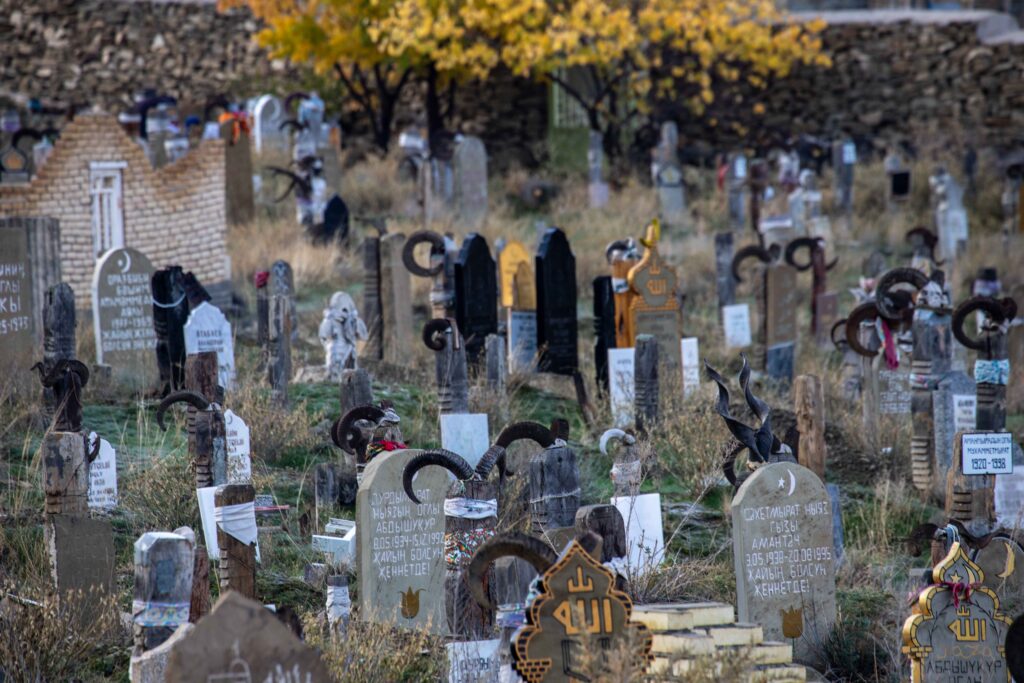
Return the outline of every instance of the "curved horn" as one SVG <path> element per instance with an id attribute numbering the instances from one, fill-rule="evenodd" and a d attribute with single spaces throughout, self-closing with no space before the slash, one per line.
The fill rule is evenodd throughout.
<path id="1" fill-rule="evenodd" d="M 628 433 L 621 429 L 614 428 L 605 431 L 600 438 L 599 449 L 602 454 L 608 455 L 608 448 L 609 442 L 616 440 L 620 440 L 628 446 L 636 443 L 636 437 Z"/>
<path id="2" fill-rule="evenodd" d="M 819 238 L 809 237 L 799 237 L 790 241 L 785 248 L 784 258 L 787 263 L 799 271 L 805 271 L 811 268 L 813 264 L 813 259 L 812 255 L 815 249 L 820 248 L 819 243 Z M 806 247 L 808 258 L 805 263 L 799 263 L 796 259 L 796 252 Z"/>
<path id="3" fill-rule="evenodd" d="M 845 326 L 848 319 L 844 318 L 834 323 L 830 331 L 830 339 L 837 351 L 843 351 L 843 345 L 846 341 L 845 336 Z M 842 330 L 844 336 L 840 339 L 836 339 L 836 332 Z"/>
<path id="4" fill-rule="evenodd" d="M 443 254 L 446 248 L 444 238 L 436 232 L 425 230 L 415 232 L 408 237 L 403 248 L 402 257 L 404 265 L 411 274 L 421 277 L 432 277 L 440 273 L 444 267 L 444 262 L 440 261 L 432 267 L 424 268 L 415 261 L 415 248 L 420 244 L 428 242 L 431 246 L 431 254 Z"/>
<path id="5" fill-rule="evenodd" d="M 101 438 L 97 433 L 95 441 L 91 450 L 87 454 L 87 462 L 91 464 L 98 456 L 100 451 L 101 445 Z"/>
<path id="6" fill-rule="evenodd" d="M 609 264 L 612 263 L 612 252 L 617 251 L 628 251 L 630 247 L 629 241 L 625 239 L 621 239 L 613 241 L 606 246 L 605 253 L 606 260 Z"/>
<path id="7" fill-rule="evenodd" d="M 752 452 L 752 457 L 759 457 L 757 451 L 758 447 L 755 432 L 752 428 L 735 419 L 731 414 L 729 406 L 729 392 L 724 380 L 721 376 L 705 359 L 704 364 L 708 377 L 718 385 L 718 399 L 715 406 L 715 410 L 724 420 L 729 430 L 738 441 Z"/>
<path id="8" fill-rule="evenodd" d="M 443 333 L 452 327 L 451 320 L 439 318 L 431 320 L 424 325 L 422 336 L 424 344 L 430 349 L 434 351 L 440 351 L 444 349 L 446 344 L 445 337 Z"/>
<path id="9" fill-rule="evenodd" d="M 506 453 L 505 448 L 496 444 L 490 446 L 481 457 L 475 469 L 476 472 L 481 478 L 486 479 L 495 465 L 500 463 L 499 470 L 504 474 L 512 473 L 506 469 L 504 465 Z"/>
<path id="10" fill-rule="evenodd" d="M 377 423 L 385 416 L 385 411 L 374 405 L 362 405 L 352 409 L 334 423 L 331 430 L 332 441 L 345 452 L 354 455 L 359 450 L 358 445 L 361 436 L 354 426 L 357 421 L 364 420 Z"/>
<path id="11" fill-rule="evenodd" d="M 936 260 L 934 252 L 936 246 L 939 240 L 938 236 L 930 230 L 922 226 L 918 226 L 906 232 L 905 239 L 906 242 L 911 243 L 914 241 L 914 237 L 920 236 L 924 245 L 928 250 L 928 257 L 937 265 L 942 265 L 946 262 Z"/>
<path id="12" fill-rule="evenodd" d="M 544 572 L 556 562 L 558 557 L 554 550 L 546 543 L 538 538 L 521 533 L 513 532 L 491 537 L 477 548 L 467 568 L 467 582 L 474 598 L 481 607 L 488 610 L 496 609 L 487 596 L 484 583 L 488 570 L 494 561 L 502 557 L 512 556 L 528 562 L 539 574 Z"/>
<path id="13" fill-rule="evenodd" d="M 43 138 L 43 134 L 35 128 L 21 128 L 13 134 L 11 141 L 11 147 L 17 147 L 22 138 L 26 137 L 30 137 L 37 141 L 41 140 Z"/>
<path id="14" fill-rule="evenodd" d="M 403 471 L 403 487 L 409 498 L 417 504 L 422 503 L 416 496 L 413 487 L 413 481 L 416 474 L 422 468 L 433 465 L 441 466 L 454 474 L 461 481 L 472 479 L 475 473 L 473 468 L 464 458 L 453 452 L 442 449 L 437 449 L 424 452 L 412 458 L 406 465 Z"/>
<path id="15" fill-rule="evenodd" d="M 758 245 L 749 245 L 742 248 L 734 255 L 731 268 L 734 279 L 738 282 L 743 281 L 739 274 L 739 268 L 742 262 L 751 257 L 755 257 L 762 262 L 766 264 L 771 263 L 771 255 L 766 249 Z"/>
<path id="16" fill-rule="evenodd" d="M 193 391 L 178 391 L 170 394 L 162 400 L 157 409 L 156 418 L 158 424 L 162 431 L 166 431 L 166 427 L 163 422 L 164 414 L 174 403 L 181 402 L 185 402 L 199 410 L 207 410 L 211 404 L 205 397 L 198 393 Z"/>
<path id="17" fill-rule="evenodd" d="M 45 376 L 44 378 L 42 374 L 44 368 L 40 368 L 41 381 L 43 386 L 50 387 L 54 386 L 66 372 L 72 372 L 79 377 L 80 385 L 83 387 L 87 385 L 90 375 L 88 368 L 85 364 L 76 359 L 59 359 Z"/>
<path id="18" fill-rule="evenodd" d="M 738 489 L 742 482 L 735 472 L 735 460 L 739 453 L 746 447 L 743 443 L 739 443 L 725 457 L 722 464 L 724 476 L 735 489 Z"/>
<path id="19" fill-rule="evenodd" d="M 744 392 L 745 399 L 749 407 L 761 425 L 755 432 L 756 454 L 762 461 L 767 461 L 769 455 L 778 450 L 779 446 L 778 440 L 771 431 L 771 409 L 768 404 L 754 395 L 750 386 L 750 379 L 751 371 L 746 354 L 741 354 L 743 365 L 739 378 L 740 384 Z"/>
<path id="20" fill-rule="evenodd" d="M 873 357 L 877 355 L 878 351 L 872 351 L 868 349 L 861 344 L 859 335 L 861 323 L 880 316 L 875 302 L 866 302 L 857 306 L 850 314 L 846 320 L 845 325 L 845 335 L 846 341 L 850 348 L 859 355 L 866 357 Z"/>
<path id="21" fill-rule="evenodd" d="M 507 449 L 515 441 L 527 439 L 532 440 L 545 449 L 554 443 L 554 436 L 549 428 L 536 422 L 524 421 L 510 424 L 503 428 L 496 439 L 495 444 Z"/>
<path id="22" fill-rule="evenodd" d="M 965 323 L 969 315 L 979 310 L 985 312 L 997 325 L 1016 316 L 1016 304 L 1013 299 L 1008 298 L 999 300 L 992 297 L 974 296 L 961 303 L 954 312 L 951 323 L 952 331 L 955 337 L 963 346 L 976 351 L 986 350 L 986 343 L 980 339 L 973 339 L 965 331 Z"/>
<path id="23" fill-rule="evenodd" d="M 308 125 L 295 119 L 288 119 L 280 123 L 278 127 L 281 131 L 289 129 L 293 131 L 301 131 L 307 128 Z"/>
<path id="24" fill-rule="evenodd" d="M 898 297 L 889 291 L 898 284 L 911 284 L 918 292 L 929 283 L 929 277 L 922 272 L 914 268 L 903 267 L 890 270 L 881 277 L 876 288 L 876 302 L 879 313 L 884 317 L 890 319 L 905 319 L 912 314 L 913 308 L 908 298 L 904 303 L 904 297 Z"/>
<path id="25" fill-rule="evenodd" d="M 284 101 L 284 107 L 286 111 L 290 111 L 292 105 L 296 100 L 300 101 L 309 98 L 309 95 L 304 92 L 298 91 L 288 94 Z"/>

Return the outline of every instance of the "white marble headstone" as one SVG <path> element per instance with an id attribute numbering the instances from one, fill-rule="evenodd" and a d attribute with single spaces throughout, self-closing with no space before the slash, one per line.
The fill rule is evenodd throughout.
<path id="1" fill-rule="evenodd" d="M 490 445 L 487 414 L 465 414 L 454 413 L 440 415 L 441 439 L 443 448 L 451 451 L 461 456 L 471 465 L 475 467 Z"/>
<path id="2" fill-rule="evenodd" d="M 498 655 L 499 639 L 462 642 L 454 642 L 446 644 L 449 663 L 449 683 L 488 683 L 498 680 L 498 671 L 500 664 Z"/>
<path id="3" fill-rule="evenodd" d="M 226 434 L 227 468 L 227 484 L 239 484 L 252 483 L 250 430 L 244 421 L 230 410 L 226 410 L 224 415 Z"/>
<path id="4" fill-rule="evenodd" d="M 722 307 L 722 319 L 726 346 L 731 349 L 738 349 L 745 348 L 751 345 L 752 341 L 749 304 L 742 303 Z"/>
<path id="5" fill-rule="evenodd" d="M 218 355 L 219 376 L 218 383 L 226 389 L 232 388 L 235 372 L 232 327 L 223 313 L 219 309 L 208 302 L 203 302 L 190 312 L 184 331 L 186 354 L 192 354 L 213 351 Z"/>
<path id="6" fill-rule="evenodd" d="M 116 451 L 108 441 L 100 438 L 100 448 L 97 457 L 89 466 L 89 473 L 90 477 L 88 495 L 88 507 L 98 509 L 113 509 L 117 506 L 118 492 L 116 458 Z M 98 436 L 93 431 L 90 435 L 90 445 Z"/>
<path id="7" fill-rule="evenodd" d="M 684 397 L 688 397 L 692 395 L 699 389 L 700 383 L 700 370 L 699 347 L 698 337 L 689 337 L 681 339 L 682 376 Z"/>
<path id="8" fill-rule="evenodd" d="M 630 348 L 608 349 L 608 366 L 610 402 L 614 426 L 621 428 L 631 427 L 634 421 L 634 394 L 635 372 L 634 349 Z"/>
<path id="9" fill-rule="evenodd" d="M 664 558 L 665 547 L 660 493 L 638 495 L 634 497 L 614 497 L 609 500 L 620 512 L 625 523 L 628 552 L 627 558 L 630 576 L 635 577 L 658 567 Z"/>

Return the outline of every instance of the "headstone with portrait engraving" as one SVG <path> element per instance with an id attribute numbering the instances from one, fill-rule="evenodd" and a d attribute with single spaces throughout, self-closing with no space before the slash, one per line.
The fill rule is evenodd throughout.
<path id="1" fill-rule="evenodd" d="M 186 351 L 188 355 L 204 352 L 216 352 L 218 362 L 218 384 L 226 389 L 232 387 L 235 373 L 234 342 L 231 325 L 221 310 L 206 300 L 190 311 L 184 330 Z"/>
<path id="2" fill-rule="evenodd" d="M 152 362 L 156 344 L 156 334 L 154 329 L 151 284 L 154 269 L 148 258 L 140 251 L 130 248 L 121 248 L 108 251 L 97 261 L 92 282 L 94 337 L 96 344 L 97 365 L 110 367 L 114 377 L 137 386 L 146 386 L 157 379 L 157 366 Z"/>
<path id="3" fill-rule="evenodd" d="M 544 372 L 571 376 L 578 368 L 576 261 L 564 232 L 557 228 L 549 228 L 542 238 L 535 261 L 537 304 L 537 346 L 540 353 L 539 369 Z"/>
<path id="4" fill-rule="evenodd" d="M 836 619 L 835 566 L 831 501 L 824 484 L 814 472 L 795 463 L 779 462 L 760 467 L 740 486 L 731 504 L 739 622 L 761 624 L 767 639 L 792 643 L 795 659 L 811 664 L 815 663 Z"/>
<path id="5" fill-rule="evenodd" d="M 931 585 L 924 589 L 915 602 L 916 608 L 904 623 L 902 630 L 903 653 L 909 656 L 911 663 L 911 680 L 916 683 L 959 681 L 976 681 L 980 683 L 1005 683 L 1010 680 L 1003 643 L 1012 620 L 1001 612 L 998 595 L 985 584 L 987 577 L 981 568 L 971 560 L 959 542 L 954 542 L 948 554 L 931 572 Z"/>
<path id="6" fill-rule="evenodd" d="M 294 636 L 288 627 L 264 606 L 233 591 L 221 595 L 210 614 L 198 622 L 188 635 L 176 642 L 169 653 L 164 683 L 194 683 L 202 681 L 230 683 L 267 682 L 330 683 L 333 679 L 317 652 Z"/>
<path id="7" fill-rule="evenodd" d="M 526 623 L 515 632 L 512 641 L 513 666 L 523 679 L 532 683 L 569 683 L 582 680 L 606 680 L 615 670 L 625 680 L 632 680 L 642 674 L 651 660 L 652 636 L 647 627 L 631 620 L 633 605 L 628 595 L 616 589 L 614 575 L 573 540 L 543 576 L 540 590 L 526 607 Z"/>
<path id="8" fill-rule="evenodd" d="M 444 502 L 448 487 L 448 475 L 442 468 L 430 467 L 419 472 L 413 483 L 420 505 L 409 499 L 403 488 L 402 478 L 406 462 L 423 451 L 399 450 L 378 454 L 366 467 L 356 496 L 357 556 L 361 617 L 376 622 L 429 630 L 440 635 L 447 632 L 444 583 L 446 568 L 444 555 L 445 527 Z"/>
<path id="9" fill-rule="evenodd" d="M 455 290 L 455 316 L 459 330 L 465 341 L 468 362 L 475 363 L 482 355 L 487 334 L 497 334 L 497 284 L 496 267 L 485 238 L 478 233 L 470 233 L 463 242 L 454 266 Z"/>

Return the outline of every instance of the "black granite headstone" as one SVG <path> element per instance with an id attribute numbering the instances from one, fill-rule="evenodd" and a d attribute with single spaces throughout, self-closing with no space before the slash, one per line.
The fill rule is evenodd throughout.
<path id="1" fill-rule="evenodd" d="M 571 376 L 578 368 L 577 337 L 577 296 L 575 259 L 564 232 L 557 228 L 549 228 L 542 238 L 535 261 L 535 268 L 537 299 L 537 338 L 540 354 L 539 369 L 544 372 Z"/>
<path id="2" fill-rule="evenodd" d="M 615 309 L 613 285 L 611 276 L 606 275 L 595 278 L 593 282 L 595 349 L 595 361 L 596 377 L 598 386 L 607 393 L 609 384 L 608 365 L 608 350 L 616 347 L 615 328 Z"/>
<path id="3" fill-rule="evenodd" d="M 476 233 L 470 233 L 464 241 L 455 263 L 455 314 L 459 330 L 466 342 L 467 361 L 474 364 L 481 356 L 487 335 L 498 333 L 497 275 L 495 262 L 491 255 L 485 237 Z"/>

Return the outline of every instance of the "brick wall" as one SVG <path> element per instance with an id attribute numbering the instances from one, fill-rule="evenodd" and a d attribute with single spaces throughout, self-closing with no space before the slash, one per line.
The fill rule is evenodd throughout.
<path id="1" fill-rule="evenodd" d="M 125 134 L 112 115 L 80 115 L 64 129 L 48 160 L 29 184 L 0 186 L 0 216 L 50 216 L 59 220 L 63 279 L 74 289 L 78 306 L 91 307 L 90 292 L 96 256 L 92 228 L 92 199 L 89 186 L 91 162 L 124 162 L 122 181 L 125 245 L 143 251 L 157 268 L 176 263 L 194 272 L 204 284 L 219 285 L 231 278 L 226 243 L 224 156 L 224 141 L 207 139 L 177 162 L 153 170 L 142 148 Z"/>

